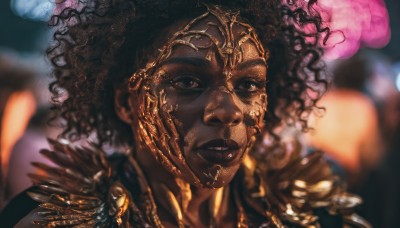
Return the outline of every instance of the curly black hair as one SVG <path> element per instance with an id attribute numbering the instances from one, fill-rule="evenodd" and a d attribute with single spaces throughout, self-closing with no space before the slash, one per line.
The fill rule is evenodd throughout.
<path id="1" fill-rule="evenodd" d="M 53 96 L 55 114 L 65 120 L 65 127 L 62 136 L 72 140 L 95 133 L 99 143 L 128 143 L 132 141 L 132 132 L 129 126 L 121 121 L 116 115 L 114 107 L 114 98 L 115 88 L 127 83 L 127 79 L 137 70 L 143 67 L 149 59 L 153 43 L 166 27 L 180 20 L 198 16 L 204 12 L 204 4 L 218 4 L 227 9 L 240 10 L 241 16 L 254 26 L 265 48 L 269 50 L 268 70 L 267 75 L 268 111 L 265 116 L 266 130 L 270 133 L 283 122 L 300 122 L 303 129 L 307 129 L 307 117 L 320 95 L 310 97 L 308 91 L 319 92 L 327 87 L 323 74 L 324 66 L 321 61 L 322 50 L 320 44 L 326 42 L 330 32 L 328 28 L 323 27 L 320 15 L 313 7 L 317 0 L 288 0 L 284 3 L 280 0 L 79 0 L 84 6 L 79 9 L 67 8 L 51 18 L 50 25 L 55 27 L 54 42 L 46 51 L 54 68 L 52 73 L 56 80 L 49 86 Z"/>

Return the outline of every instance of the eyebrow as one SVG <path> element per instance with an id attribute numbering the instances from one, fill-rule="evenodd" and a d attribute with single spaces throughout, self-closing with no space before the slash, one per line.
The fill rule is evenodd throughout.
<path id="1" fill-rule="evenodd" d="M 174 57 L 166 60 L 161 63 L 161 65 L 180 64 L 189 65 L 194 66 L 200 68 L 208 67 L 211 65 L 210 61 L 202 58 L 190 57 Z M 266 66 L 266 64 L 265 60 L 261 58 L 257 58 L 257 59 L 248 60 L 237 65 L 237 70 L 242 70 L 248 68 L 250 68 L 256 66 Z"/>
<path id="2" fill-rule="evenodd" d="M 265 60 L 261 58 L 257 58 L 257 59 L 248 60 L 244 62 L 238 64 L 236 68 L 238 70 L 242 70 L 247 68 L 251 68 L 252 67 L 261 65 L 262 66 L 266 66 L 266 64 Z"/>
<path id="3" fill-rule="evenodd" d="M 207 60 L 202 58 L 190 57 L 172 57 L 174 58 L 170 58 L 162 62 L 161 65 L 178 64 L 190 65 L 193 66 L 201 68 L 205 67 L 209 67 L 211 63 Z"/>

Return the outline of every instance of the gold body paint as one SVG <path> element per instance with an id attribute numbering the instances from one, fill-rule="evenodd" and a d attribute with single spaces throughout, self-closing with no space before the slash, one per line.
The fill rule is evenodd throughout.
<path id="1" fill-rule="evenodd" d="M 132 93 L 137 95 L 139 102 L 137 105 L 139 126 L 136 133 L 141 145 L 146 145 L 146 147 L 161 164 L 170 172 L 178 178 L 182 178 L 196 185 L 211 187 L 216 181 L 219 175 L 221 167 L 217 164 L 209 170 L 205 170 L 204 174 L 207 180 L 203 181 L 191 170 L 186 161 L 179 145 L 180 136 L 178 130 L 179 121 L 174 118 L 174 111 L 179 107 L 169 107 L 166 101 L 166 95 L 164 90 L 160 91 L 158 95 L 153 95 L 150 88 L 151 82 L 155 77 L 161 77 L 161 75 L 154 75 L 158 67 L 171 56 L 174 48 L 178 45 L 183 45 L 191 48 L 197 51 L 202 50 L 206 50 L 205 60 L 211 60 L 213 53 L 222 60 L 223 66 L 222 75 L 229 80 L 235 67 L 243 61 L 243 43 L 250 42 L 255 46 L 260 57 L 266 62 L 267 55 L 253 27 L 248 24 L 238 20 L 239 12 L 235 12 L 223 10 L 216 6 L 207 6 L 207 12 L 192 20 L 180 30 L 177 31 L 165 44 L 154 61 L 147 63 L 145 67 L 133 74 L 129 80 L 129 88 Z M 266 109 L 265 93 L 260 103 L 254 105 L 258 106 L 257 111 L 245 115 L 245 123 L 256 131 L 253 135 L 260 133 L 263 123 L 261 112 Z M 203 20 L 209 16 L 216 17 L 217 23 L 209 21 L 206 27 L 201 29 L 195 29 L 196 23 Z M 212 28 L 216 28 L 222 38 L 222 43 L 220 38 L 215 37 L 207 31 Z M 208 39 L 209 43 L 204 45 L 195 44 L 194 41 L 198 40 L 204 38 Z M 219 88 L 227 93 L 232 93 L 232 89 L 225 85 Z M 253 145 L 254 139 L 250 139 L 246 151 Z M 236 34 L 237 30 L 241 30 L 240 34 Z"/>

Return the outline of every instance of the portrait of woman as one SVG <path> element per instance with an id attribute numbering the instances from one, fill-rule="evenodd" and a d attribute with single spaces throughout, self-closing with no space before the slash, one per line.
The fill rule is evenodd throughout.
<path id="1" fill-rule="evenodd" d="M 70 4 L 52 17 L 50 23 L 54 28 L 54 41 L 46 52 L 52 64 L 54 81 L 50 86 L 53 97 L 55 115 L 64 122 L 63 140 L 50 140 L 54 150 L 43 150 L 42 154 L 55 163 L 55 167 L 34 163 L 44 172 L 30 176 L 35 186 L 27 194 L 38 203 L 36 209 L 22 216 L 16 227 L 257 227 L 369 227 L 368 223 L 354 213 L 354 208 L 362 201 L 358 197 L 347 193 L 320 152 L 301 153 L 299 149 L 285 147 L 275 129 L 284 125 L 298 124 L 303 130 L 307 130 L 307 116 L 315 107 L 316 102 L 327 83 L 323 76 L 322 47 L 329 37 L 330 29 L 324 26 L 318 13 L 313 7 L 316 1 L 240 0 L 87 0 Z M 102 149 L 104 145 L 127 150 L 107 153 Z M 265 135 L 271 136 L 273 142 L 267 146 L 262 142 Z M 89 137 L 93 139 L 78 146 L 71 143 Z"/>

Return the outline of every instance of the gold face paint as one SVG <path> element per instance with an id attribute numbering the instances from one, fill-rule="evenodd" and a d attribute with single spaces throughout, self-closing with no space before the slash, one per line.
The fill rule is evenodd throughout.
<path id="1" fill-rule="evenodd" d="M 162 72 L 154 75 L 158 67 L 172 55 L 174 48 L 179 45 L 187 47 L 196 51 L 205 51 L 205 59 L 209 61 L 214 57 L 221 61 L 223 77 L 229 80 L 235 67 L 243 61 L 245 54 L 243 48 L 245 43 L 251 43 L 260 58 L 266 63 L 266 53 L 253 27 L 239 20 L 239 12 L 224 11 L 217 6 L 207 6 L 207 12 L 192 20 L 185 26 L 171 36 L 154 60 L 146 64 L 145 68 L 138 70 L 129 80 L 129 90 L 136 96 L 138 101 L 136 105 L 138 126 L 135 133 L 140 145 L 144 145 L 163 166 L 176 177 L 181 178 L 195 185 L 212 187 L 220 175 L 221 166 L 217 165 L 204 171 L 204 177 L 200 178 L 191 170 L 186 161 L 179 143 L 183 139 L 179 132 L 179 121 L 174 116 L 174 112 L 180 107 L 168 105 L 166 101 L 167 95 L 163 89 L 155 94 L 151 89 L 151 82 L 158 77 L 163 77 Z M 260 108 L 246 116 L 246 120 L 255 131 L 253 135 L 261 132 L 262 118 L 265 107 L 265 94 L 260 103 L 254 105 Z M 223 84 L 220 90 L 231 94 L 233 89 Z M 254 139 L 248 141 L 249 149 Z M 211 30 L 218 31 L 216 37 L 215 32 L 210 33 Z M 205 21 L 206 23 L 198 24 Z"/>
<path id="2" fill-rule="evenodd" d="M 255 46 L 261 58 L 267 62 L 268 55 L 265 51 L 254 29 L 251 25 L 238 21 L 239 12 L 224 11 L 217 6 L 207 6 L 207 10 L 205 13 L 189 22 L 183 29 L 175 33 L 169 41 L 164 46 L 155 60 L 146 64 L 145 68 L 142 69 L 133 74 L 129 80 L 129 87 L 132 91 L 136 91 L 141 87 L 143 82 L 148 81 L 156 67 L 171 55 L 174 47 L 178 45 L 185 45 L 197 51 L 204 49 L 209 49 L 205 59 L 210 60 L 213 52 L 216 52 L 219 57 L 223 60 L 223 73 L 226 77 L 230 77 L 232 69 L 234 69 L 237 64 L 243 62 L 243 52 L 242 45 L 248 41 L 252 42 Z M 211 15 L 218 19 L 218 23 L 208 22 L 206 28 L 198 29 L 192 29 L 196 23 Z M 208 30 L 213 27 L 218 29 L 223 40 L 222 42 L 216 37 L 208 33 Z M 203 37 L 209 39 L 210 43 L 207 45 L 197 45 L 192 41 Z M 235 29 L 242 29 L 238 37 L 234 32 Z"/>

